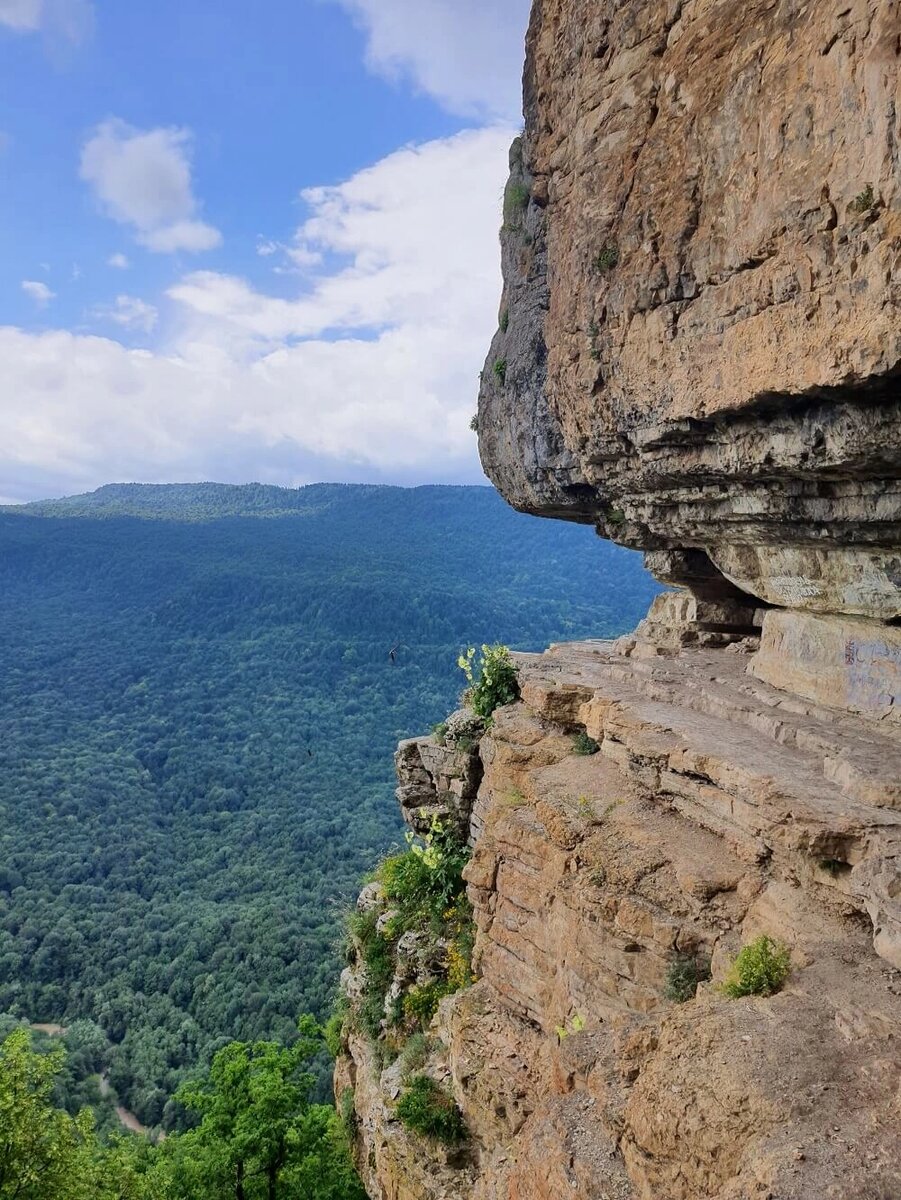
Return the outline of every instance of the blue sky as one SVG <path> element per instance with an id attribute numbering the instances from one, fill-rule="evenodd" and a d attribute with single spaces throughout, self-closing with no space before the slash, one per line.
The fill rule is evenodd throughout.
<path id="1" fill-rule="evenodd" d="M 265 0 L 255 5 L 224 0 L 0 0 L 0 502 L 81 490 L 112 480 L 254 479 L 295 485 L 312 479 L 477 480 L 480 472 L 468 423 L 474 406 L 477 374 L 495 322 L 499 292 L 497 230 L 508 143 L 516 128 L 527 0 Z"/>

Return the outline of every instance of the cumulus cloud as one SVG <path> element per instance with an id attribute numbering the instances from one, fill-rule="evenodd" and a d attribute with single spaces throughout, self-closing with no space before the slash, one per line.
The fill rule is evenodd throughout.
<path id="1" fill-rule="evenodd" d="M 40 28 L 43 12 L 43 0 L 0 0 L 0 23 L 14 30 L 25 32 L 31 32 Z"/>
<path id="2" fill-rule="evenodd" d="M 21 288 L 35 303 L 40 308 L 45 308 L 51 300 L 55 298 L 55 293 L 44 283 L 40 281 L 28 280 L 21 281 Z"/>
<path id="3" fill-rule="evenodd" d="M 196 218 L 199 206 L 193 191 L 190 156 L 191 135 L 188 130 L 177 128 L 135 129 L 119 119 L 111 119 L 99 125 L 82 149 L 80 177 L 91 186 L 104 212 L 115 221 L 132 227 L 139 242 L 152 251 L 170 253 L 180 250 L 195 252 L 212 249 L 221 243 L 220 231 Z"/>
<path id="4" fill-rule="evenodd" d="M 521 67 L 530 0 L 409 0 L 337 0 L 367 32 L 367 58 L 372 69 L 391 78 L 406 79 L 456 114 L 518 120 L 521 110 Z"/>
<path id="5" fill-rule="evenodd" d="M 89 0 L 0 0 L 0 25 L 19 33 L 43 32 L 52 38 L 57 38 L 74 45 L 84 40 L 91 32 L 94 22 L 94 9 Z"/>
<path id="6" fill-rule="evenodd" d="M 325 260 L 340 266 L 312 278 L 312 286 L 298 298 L 289 300 L 260 294 L 241 279 L 212 272 L 194 272 L 171 290 L 170 295 L 202 316 L 224 322 L 260 339 L 308 338 L 329 330 L 375 330 L 408 323 L 456 323 L 467 306 L 466 293 L 497 303 L 497 245 L 498 197 L 502 189 L 510 130 L 497 128 L 466 133 L 397 152 L 338 186 L 308 189 L 301 194 L 309 212 L 287 253 L 306 266 Z"/>
<path id="7" fill-rule="evenodd" d="M 127 270 L 130 266 L 130 262 L 126 255 L 120 252 L 116 252 L 108 258 L 107 263 L 110 267 L 120 270 Z"/>
<path id="8" fill-rule="evenodd" d="M 497 315 L 500 287 L 497 232 L 510 129 L 490 128 L 400 151 L 339 185 L 305 192 L 306 217 L 287 250 L 314 260 L 288 295 L 275 296 L 242 279 L 211 272 L 190 273 L 171 289 L 165 323 L 167 340 L 153 351 L 128 349 L 111 338 L 0 329 L 0 352 L 10 401 L 0 403 L 0 491 L 12 495 L 82 490 L 115 479 L 158 480 L 213 478 L 297 483 L 312 479 L 479 480 L 481 475 L 469 422 L 475 403 L 478 373 Z"/>
<path id="9" fill-rule="evenodd" d="M 138 298 L 123 294 L 116 296 L 114 304 L 96 309 L 94 314 L 103 319 L 107 319 L 125 328 L 142 331 L 149 334 L 156 326 L 158 319 L 158 308 Z"/>

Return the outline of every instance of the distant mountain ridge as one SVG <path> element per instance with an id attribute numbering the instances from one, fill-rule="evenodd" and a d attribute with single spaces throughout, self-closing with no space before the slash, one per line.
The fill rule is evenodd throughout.
<path id="1" fill-rule="evenodd" d="M 256 483 L 236 484 L 202 482 L 166 484 L 110 483 L 88 493 L 1 508 L 0 512 L 52 517 L 116 517 L 129 516 L 151 519 L 203 521 L 229 517 L 272 517 L 308 515 L 336 503 L 353 503 L 366 496 L 389 493 L 493 493 L 495 489 L 486 485 L 425 485 L 415 488 L 376 484 L 315 483 L 295 488 Z"/>

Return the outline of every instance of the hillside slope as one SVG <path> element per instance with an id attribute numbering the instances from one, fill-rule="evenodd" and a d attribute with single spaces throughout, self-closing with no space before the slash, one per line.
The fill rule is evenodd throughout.
<path id="1" fill-rule="evenodd" d="M 490 488 L 399 489 L 323 485 L 297 490 L 208 486 L 125 487 L 16 511 L 0 510 L 0 707 L 0 1008 L 45 1023 L 93 1017 L 119 1045 L 109 1076 L 123 1101 L 148 1126 L 175 1118 L 164 1106 L 184 1071 L 229 1038 L 291 1037 L 300 1010 L 327 1011 L 337 973 L 339 912 L 363 871 L 400 835 L 389 760 L 393 744 L 445 714 L 463 681 L 454 663 L 462 645 L 501 637 L 533 649 L 551 639 L 628 628 L 657 589 L 633 554 L 597 545 L 588 530 L 556 528 L 512 513 Z"/>

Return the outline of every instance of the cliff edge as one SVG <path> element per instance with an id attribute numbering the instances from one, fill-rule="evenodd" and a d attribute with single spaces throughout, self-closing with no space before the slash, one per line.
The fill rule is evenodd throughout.
<path id="1" fill-rule="evenodd" d="M 387 1200 L 887 1200 L 901 1195 L 901 355 L 901 8 L 895 0 L 852 0 L 840 5 L 754 0 L 536 0 L 527 43 L 524 134 L 513 144 L 502 235 L 504 294 L 479 396 L 478 433 L 484 467 L 508 502 L 529 513 L 596 524 L 599 534 L 643 551 L 651 571 L 671 586 L 631 637 L 559 646 L 517 658 L 519 697 L 485 717 L 463 712 L 437 735 L 402 744 L 397 757 L 401 810 L 436 862 L 435 830 L 468 861 L 450 904 L 417 931 L 397 925 L 397 879 L 384 874 L 362 894 L 343 987 L 349 1000 L 335 1084 L 370 1196 Z M 463 971 L 458 960 L 470 925 L 475 950 Z"/>

